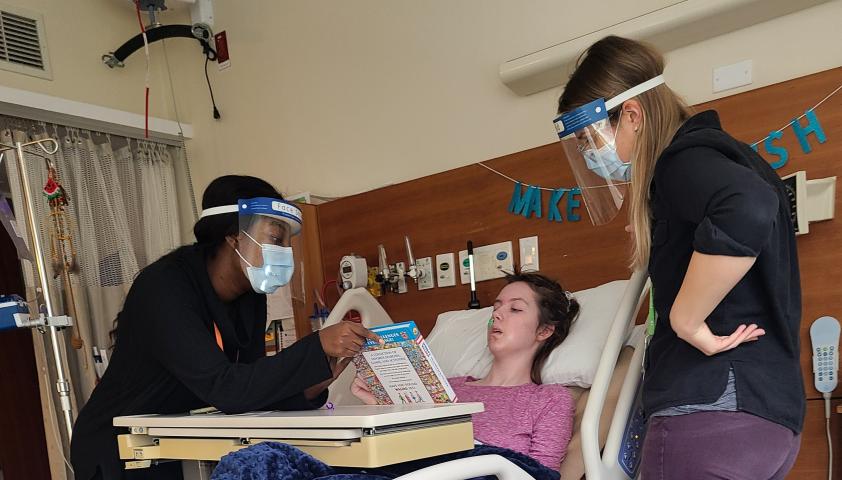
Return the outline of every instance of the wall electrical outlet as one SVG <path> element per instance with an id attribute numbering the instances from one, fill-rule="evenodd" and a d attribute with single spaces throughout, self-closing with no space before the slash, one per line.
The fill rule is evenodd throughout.
<path id="1" fill-rule="evenodd" d="M 418 290 L 434 289 L 435 283 L 433 274 L 432 261 L 432 257 L 424 257 L 416 260 L 416 267 L 420 276 L 418 280 Z"/>
<path id="2" fill-rule="evenodd" d="M 519 250 L 520 268 L 522 272 L 535 272 L 539 271 L 538 236 L 533 236 L 519 239 Z"/>
<path id="3" fill-rule="evenodd" d="M 455 277 L 458 266 L 455 262 L 453 253 L 436 254 L 436 276 L 438 287 L 449 287 L 457 285 Z"/>

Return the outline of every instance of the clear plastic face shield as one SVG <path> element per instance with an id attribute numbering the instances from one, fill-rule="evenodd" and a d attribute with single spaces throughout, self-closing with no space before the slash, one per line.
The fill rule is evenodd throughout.
<path id="1" fill-rule="evenodd" d="M 619 107 L 626 101 L 663 83 L 663 76 L 658 76 L 626 91 L 607 101 L 600 98 L 573 110 L 563 113 L 554 120 L 555 127 L 578 186 L 580 189 L 593 225 L 602 225 L 608 223 L 619 213 L 630 184 L 632 167 L 630 159 L 620 159 L 617 152 L 615 134 L 620 127 L 622 115 L 610 115 L 609 112 Z M 616 125 L 612 127 L 612 117 L 616 117 Z"/>
<path id="2" fill-rule="evenodd" d="M 234 205 L 210 208 L 203 211 L 202 217 L 222 213 L 239 212 L 239 232 L 237 253 L 242 261 L 246 275 L 255 291 L 259 293 L 270 294 L 282 286 L 289 284 L 295 271 L 295 261 L 291 241 L 292 237 L 300 233 L 302 222 L 302 211 L 292 203 L 276 199 L 262 197 L 238 201 L 238 205 Z"/>

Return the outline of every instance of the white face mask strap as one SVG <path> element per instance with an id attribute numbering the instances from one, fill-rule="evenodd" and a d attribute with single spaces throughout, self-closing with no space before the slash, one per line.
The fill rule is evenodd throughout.
<path id="1" fill-rule="evenodd" d="M 243 230 L 242 229 L 242 233 L 248 237 L 250 239 L 257 245 L 262 247 L 262 244 L 261 244 L 254 239 L 247 231 Z"/>
<path id="2" fill-rule="evenodd" d="M 606 110 L 609 111 L 615 108 L 630 99 L 658 86 L 665 83 L 663 75 L 659 75 L 630 89 L 606 101 Z"/>
<path id="3" fill-rule="evenodd" d="M 238 255 L 249 267 L 253 267 L 253 266 L 249 261 L 245 259 L 238 249 L 235 249 L 235 251 Z M 253 238 L 249 233 L 244 230 L 241 230 L 244 235 L 246 236 L 256 244 L 262 247 L 262 245 Z"/>
<path id="4" fill-rule="evenodd" d="M 622 116 L 623 118 L 622 112 L 620 112 L 620 116 L 618 117 L 617 124 L 616 128 L 613 129 L 614 133 L 614 140 L 616 143 L 616 138 L 619 132 L 619 130 L 622 120 Z"/>
<path id="5" fill-rule="evenodd" d="M 239 250 L 235 248 L 235 251 L 242 261 L 246 263 L 249 267 L 253 267 L 253 265 L 247 260 L 244 257 L 239 251 Z M 258 242 L 250 235 L 245 230 L 241 230 L 244 235 L 246 236 L 259 246 L 263 246 Z"/>
<path id="6" fill-rule="evenodd" d="M 241 260 L 247 264 L 248 266 L 253 268 L 253 265 L 247 260 L 244 257 L 239 251 L 239 250 L 235 248 L 235 251 Z"/>

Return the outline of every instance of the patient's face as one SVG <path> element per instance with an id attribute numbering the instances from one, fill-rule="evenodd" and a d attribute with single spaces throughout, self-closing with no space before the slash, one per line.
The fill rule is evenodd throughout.
<path id="1" fill-rule="evenodd" d="M 488 331 L 488 345 L 489 349 L 495 357 L 514 354 L 532 354 L 542 342 L 538 335 L 539 309 L 535 294 L 529 286 L 521 281 L 510 284 L 503 288 L 495 300 L 492 318 L 493 321 Z"/>

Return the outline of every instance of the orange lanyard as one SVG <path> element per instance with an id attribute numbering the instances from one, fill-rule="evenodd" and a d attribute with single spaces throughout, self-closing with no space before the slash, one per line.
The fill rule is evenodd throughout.
<path id="1" fill-rule="evenodd" d="M 224 352 L 224 346 L 220 330 L 219 329 L 215 322 L 213 322 L 215 336 L 217 345 L 218 345 L 220 349 Z"/>
<path id="2" fill-rule="evenodd" d="M 224 344 L 222 338 L 221 333 L 216 323 L 213 322 L 216 341 L 217 344 L 224 354 L 225 353 L 224 348 Z M 239 361 L 239 356 L 240 352 L 239 347 L 235 355 L 235 363 Z"/>

